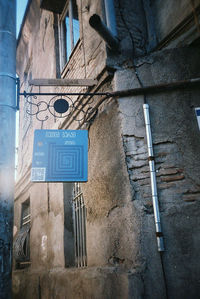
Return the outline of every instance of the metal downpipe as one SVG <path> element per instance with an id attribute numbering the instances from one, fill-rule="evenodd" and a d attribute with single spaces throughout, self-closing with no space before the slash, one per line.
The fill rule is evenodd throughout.
<path id="1" fill-rule="evenodd" d="M 156 234 L 158 250 L 159 252 L 163 252 L 165 250 L 164 245 L 162 229 L 161 230 L 160 214 L 158 201 L 157 188 L 156 176 L 155 165 L 153 150 L 153 149 L 150 120 L 149 109 L 149 105 L 147 104 L 143 104 L 144 117 L 145 121 L 146 132 L 147 140 L 148 151 L 149 161 L 150 175 L 151 181 L 152 199 L 154 212 L 154 216 L 156 229 Z"/>
<path id="2" fill-rule="evenodd" d="M 89 20 L 89 23 L 92 28 L 97 31 L 97 32 L 102 38 L 106 43 L 110 49 L 114 51 L 118 51 L 119 49 L 119 43 L 118 39 L 114 36 L 107 26 L 104 24 L 99 15 L 95 14 L 91 16 Z"/>
<path id="3" fill-rule="evenodd" d="M 12 254 L 13 232 L 13 219 L 14 197 L 14 184 L 15 162 L 15 121 L 16 99 L 16 0 L 10 1 L 0 0 L 0 299 L 12 299 Z"/>

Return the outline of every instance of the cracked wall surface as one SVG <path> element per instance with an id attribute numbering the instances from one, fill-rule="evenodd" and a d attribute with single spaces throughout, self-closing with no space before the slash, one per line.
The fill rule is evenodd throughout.
<path id="1" fill-rule="evenodd" d="M 185 90 L 161 93 L 156 95 L 148 95 L 144 98 L 139 96 L 119 99 L 119 110 L 121 117 L 121 126 L 123 143 L 130 183 L 133 190 L 132 201 L 140 215 L 141 227 L 141 251 L 144 256 L 144 268 L 142 272 L 144 276 L 145 294 L 148 298 L 162 298 L 161 290 L 155 282 L 155 278 L 163 284 L 161 289 L 165 289 L 164 283 L 163 270 L 166 277 L 165 283 L 170 298 L 198 298 L 199 288 L 198 278 L 200 270 L 196 259 L 198 248 L 196 244 L 200 241 L 198 229 L 199 225 L 200 163 L 199 155 L 200 141 L 200 135 L 195 114 L 194 108 L 199 106 L 200 102 L 197 90 Z M 167 50 L 151 55 L 151 64 L 145 63 L 136 69 L 144 85 L 158 84 L 160 82 L 169 82 L 173 80 L 199 77 L 199 53 L 198 48 L 192 47 L 191 48 Z M 142 108 L 144 100 L 149 104 L 156 172 L 158 194 L 165 245 L 166 250 L 163 254 L 163 267 L 156 247 L 155 226 L 154 221 L 147 147 Z M 137 87 L 137 79 L 134 69 L 115 72 L 115 87 L 118 91 L 123 88 L 122 77 L 126 82 L 127 87 Z"/>

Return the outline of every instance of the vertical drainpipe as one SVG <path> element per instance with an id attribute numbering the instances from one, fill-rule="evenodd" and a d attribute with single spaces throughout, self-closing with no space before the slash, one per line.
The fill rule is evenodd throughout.
<path id="1" fill-rule="evenodd" d="M 112 33 L 114 37 L 117 37 L 117 29 L 116 20 L 115 9 L 113 0 L 104 0 L 105 11 L 106 17 L 106 22 L 107 26 Z"/>
<path id="2" fill-rule="evenodd" d="M 143 107 L 145 122 L 147 140 L 148 152 L 149 160 L 149 164 L 151 181 L 152 197 L 154 213 L 154 216 L 156 228 L 156 232 L 158 251 L 162 253 L 165 249 L 164 248 L 163 235 L 161 227 L 160 216 L 158 200 L 157 187 L 156 177 L 155 164 L 153 149 L 150 120 L 149 109 L 149 105 L 144 103 Z"/>
<path id="3" fill-rule="evenodd" d="M 12 253 L 13 219 L 14 195 L 14 184 L 15 162 L 15 125 L 16 103 L 16 0 L 8 1 L 0 0 L 0 299 L 11 299 L 12 295 L 12 290 L 11 286 L 12 278 Z"/>

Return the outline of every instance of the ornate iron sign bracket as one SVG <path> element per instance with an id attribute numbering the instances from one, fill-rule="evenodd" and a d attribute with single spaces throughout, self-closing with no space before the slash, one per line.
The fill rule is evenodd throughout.
<path id="1" fill-rule="evenodd" d="M 22 96 L 24 97 L 26 105 L 25 109 L 27 114 L 31 116 L 35 116 L 37 120 L 43 122 L 49 119 L 49 115 L 53 116 L 55 119 L 60 118 L 65 118 L 71 116 L 74 118 L 72 120 L 81 121 L 88 117 L 92 108 L 93 96 L 103 96 L 110 97 L 112 93 L 104 92 L 73 92 L 63 93 L 55 92 L 51 93 L 41 92 L 28 92 L 24 91 L 22 94 L 20 91 L 20 83 L 18 78 L 17 83 L 17 110 L 19 110 L 19 97 Z M 83 96 L 86 100 L 82 101 L 76 98 L 79 96 Z M 75 114 L 74 113 L 75 111 L 80 112 Z"/>
<path id="2" fill-rule="evenodd" d="M 96 110 L 97 110 L 99 105 L 106 99 L 112 97 L 126 97 L 140 95 L 153 94 L 180 89 L 191 89 L 200 87 L 200 78 L 195 78 L 179 81 L 175 81 L 167 83 L 165 82 L 160 84 L 147 86 L 125 90 L 118 91 L 112 92 L 96 92 L 92 93 L 88 92 L 84 93 L 77 93 L 73 92 L 65 93 L 28 93 L 26 92 L 20 93 L 20 84 L 17 78 L 17 104 L 16 109 L 20 110 L 19 109 L 19 96 L 24 96 L 27 104 L 27 113 L 31 115 L 35 115 L 38 120 L 42 122 L 46 121 L 49 117 L 48 115 L 44 116 L 44 113 L 47 111 L 56 118 L 62 118 L 72 116 L 74 120 L 80 121 L 87 120 L 89 116 L 93 115 Z M 103 96 L 96 105 L 96 106 L 92 104 L 94 100 L 93 97 L 96 96 Z M 77 96 L 83 96 L 83 100 L 81 99 L 77 99 Z M 38 96 L 46 98 L 43 100 L 38 99 Z M 92 86 L 93 82 L 89 85 L 90 81 L 89 83 L 84 85 L 87 86 Z M 59 86 L 56 80 L 54 86 Z M 42 84 L 46 86 L 48 80 Z M 73 96 L 76 96 L 75 100 L 72 99 Z M 73 115 L 74 111 L 78 112 Z M 50 97 L 49 101 L 46 97 Z M 80 114 L 82 118 L 80 120 Z"/>

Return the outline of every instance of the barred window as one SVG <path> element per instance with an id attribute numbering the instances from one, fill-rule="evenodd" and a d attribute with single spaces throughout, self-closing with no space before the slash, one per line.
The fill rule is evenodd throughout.
<path id="1" fill-rule="evenodd" d="M 73 195 L 73 213 L 74 233 L 75 254 L 75 265 L 78 267 L 86 267 L 87 265 L 87 260 L 86 239 L 86 209 L 84 201 L 83 194 L 81 190 L 80 183 L 76 183 L 74 184 Z"/>
<path id="2" fill-rule="evenodd" d="M 16 263 L 16 268 L 20 269 L 26 267 L 30 265 L 30 225 L 31 221 L 30 206 L 30 199 L 28 199 L 22 204 L 21 213 L 21 227 L 19 233 L 18 233 L 13 246 L 13 253 Z"/>

